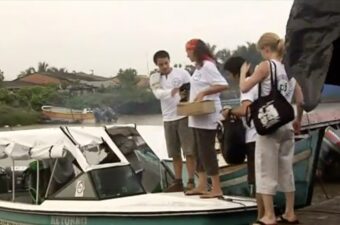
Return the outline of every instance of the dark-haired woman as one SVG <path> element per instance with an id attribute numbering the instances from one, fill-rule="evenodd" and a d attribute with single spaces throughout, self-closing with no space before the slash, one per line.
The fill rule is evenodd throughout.
<path id="1" fill-rule="evenodd" d="M 213 113 L 195 116 L 189 116 L 189 127 L 194 128 L 195 140 L 197 155 L 197 171 L 199 175 L 199 183 L 197 187 L 190 191 L 186 192 L 187 195 L 201 195 L 201 198 L 212 198 L 221 197 L 223 193 L 221 189 L 219 177 L 218 163 L 215 148 L 215 143 L 217 123 L 220 119 L 221 104 L 219 95 L 222 91 L 226 90 L 228 86 L 227 82 L 217 69 L 215 60 L 208 47 L 202 40 L 196 39 L 191 39 L 186 45 L 186 50 L 188 58 L 195 63 L 196 68 L 191 78 L 190 83 L 191 87 L 190 92 L 190 102 L 196 101 L 209 100 L 214 100 L 216 111 Z M 212 185 L 211 190 L 208 191 L 207 175 L 211 177 Z"/>

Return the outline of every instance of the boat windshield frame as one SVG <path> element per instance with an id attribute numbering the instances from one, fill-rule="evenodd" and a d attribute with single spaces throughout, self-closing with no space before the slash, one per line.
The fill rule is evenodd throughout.
<path id="1" fill-rule="evenodd" d="M 146 191 L 141 181 L 138 176 L 133 169 L 129 163 L 124 165 L 117 165 L 107 166 L 100 168 L 95 168 L 89 171 L 83 172 L 79 174 L 74 178 L 70 182 L 55 193 L 51 195 L 46 199 L 51 200 L 92 200 L 97 201 L 109 199 L 139 195 L 146 194 Z M 124 178 L 131 178 L 134 183 L 135 187 L 137 191 L 133 191 L 127 189 L 125 190 L 130 192 L 124 194 L 120 193 L 115 194 L 109 193 L 105 193 L 102 191 L 112 191 L 112 188 L 119 188 L 120 185 L 113 186 L 113 179 L 111 178 L 115 177 L 113 170 L 116 170 L 115 173 L 120 175 L 124 174 L 124 169 L 128 176 Z M 74 194 L 78 190 L 80 182 L 83 186 L 83 192 L 81 195 Z M 84 190 L 93 190 L 93 192 L 88 195 L 84 192 Z M 106 185 L 104 188 L 100 190 L 104 182 Z M 126 189 L 121 188 L 122 192 Z M 104 172 L 104 175 L 102 174 L 99 173 Z M 84 181 L 87 179 L 89 181 Z M 107 176 L 109 176 L 109 180 Z"/>

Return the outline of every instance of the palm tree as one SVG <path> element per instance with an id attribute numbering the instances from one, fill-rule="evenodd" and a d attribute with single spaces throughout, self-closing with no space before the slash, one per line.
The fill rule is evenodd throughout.
<path id="1" fill-rule="evenodd" d="M 59 68 L 59 73 L 64 73 L 62 74 L 67 73 L 68 73 L 68 70 L 67 69 L 63 67 L 64 68 Z"/>
<path id="2" fill-rule="evenodd" d="M 0 81 L 1 83 L 4 79 L 4 73 L 1 69 L 0 71 Z"/>
<path id="3" fill-rule="evenodd" d="M 233 52 L 233 56 L 240 56 L 244 58 L 249 62 L 254 65 L 256 65 L 262 61 L 262 57 L 260 53 L 258 51 L 256 47 L 256 44 L 254 43 L 247 42 L 246 45 L 240 46 L 238 46 L 236 50 Z"/>
<path id="4" fill-rule="evenodd" d="M 223 64 L 224 64 L 231 55 L 231 51 L 228 49 L 224 49 L 217 51 L 217 53 L 215 55 L 215 57 L 218 63 Z"/>
<path id="5" fill-rule="evenodd" d="M 48 63 L 44 62 L 39 62 L 38 65 L 38 72 L 41 72 L 39 73 L 43 72 L 47 72 L 48 70 L 48 65 L 49 67 Z"/>
<path id="6" fill-rule="evenodd" d="M 21 78 L 28 75 L 35 73 L 36 73 L 36 71 L 34 67 L 29 67 L 29 68 L 25 70 L 20 72 L 20 73 L 17 77 L 17 78 Z"/>
<path id="7" fill-rule="evenodd" d="M 206 44 L 208 48 L 212 54 L 214 57 L 215 55 L 217 46 L 213 44 L 214 45 L 208 44 L 210 43 L 206 43 Z"/>
<path id="8" fill-rule="evenodd" d="M 51 67 L 47 69 L 47 72 L 53 73 L 57 73 L 59 70 L 59 69 L 55 67 Z"/>
<path id="9" fill-rule="evenodd" d="M 47 72 L 56 73 L 64 74 L 69 72 L 67 70 L 66 68 L 61 68 L 51 67 L 47 69 Z"/>
<path id="10" fill-rule="evenodd" d="M 229 49 L 225 49 L 217 50 L 217 46 L 213 44 L 214 45 L 212 45 L 208 43 L 207 44 L 207 45 L 210 51 L 219 64 L 222 64 L 227 61 L 227 60 L 231 55 L 231 51 Z"/>

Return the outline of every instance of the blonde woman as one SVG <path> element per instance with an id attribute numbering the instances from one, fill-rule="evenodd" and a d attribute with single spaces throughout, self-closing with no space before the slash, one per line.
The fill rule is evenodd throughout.
<path id="1" fill-rule="evenodd" d="M 241 68 L 240 81 L 240 88 L 243 93 L 248 91 L 257 84 L 261 82 L 262 90 L 261 96 L 268 95 L 271 90 L 270 71 L 270 63 L 276 66 L 277 70 L 278 89 L 287 100 L 291 102 L 294 94 L 298 111 L 297 116 L 294 122 L 286 124 L 273 133 L 268 135 L 258 135 L 256 139 L 255 160 L 256 191 L 258 196 L 258 200 L 263 202 L 264 208 L 255 224 L 267 225 L 281 223 L 297 224 L 298 222 L 294 209 L 294 201 L 295 187 L 293 169 L 294 141 L 294 128 L 297 133 L 300 128 L 300 124 L 302 116 L 302 104 L 303 98 L 301 89 L 294 78 L 289 79 L 286 73 L 284 66 L 281 62 L 284 50 L 284 40 L 274 33 L 265 33 L 260 38 L 257 44 L 258 49 L 265 61 L 261 62 L 251 76 L 246 79 L 246 75 L 249 69 L 249 64 L 245 63 Z M 285 213 L 276 218 L 274 211 L 273 197 L 278 190 L 285 193 L 286 201 Z"/>

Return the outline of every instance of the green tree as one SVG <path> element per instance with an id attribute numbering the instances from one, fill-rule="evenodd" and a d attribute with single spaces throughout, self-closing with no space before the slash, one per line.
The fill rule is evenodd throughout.
<path id="1" fill-rule="evenodd" d="M 17 78 L 21 78 L 27 75 L 29 75 L 35 73 L 36 73 L 36 71 L 34 67 L 29 67 L 29 68 L 23 71 L 19 74 Z"/>
<path id="2" fill-rule="evenodd" d="M 38 64 L 38 68 L 37 72 L 41 73 L 42 72 L 47 72 L 48 71 L 48 67 L 49 67 L 48 63 L 44 62 L 39 62 Z"/>
<path id="3" fill-rule="evenodd" d="M 117 75 L 118 79 L 119 79 L 120 85 L 123 88 L 134 88 L 135 85 L 137 81 L 137 72 L 135 69 L 129 68 L 127 69 L 120 69 Z"/>
<path id="4" fill-rule="evenodd" d="M 218 63 L 220 64 L 224 64 L 228 59 L 229 58 L 230 58 L 232 54 L 230 50 L 228 49 L 220 49 L 222 50 L 218 50 L 215 55 L 215 57 Z"/>
<path id="5" fill-rule="evenodd" d="M 0 71 L 0 81 L 1 83 L 4 79 L 4 73 L 1 69 Z"/>
<path id="6" fill-rule="evenodd" d="M 213 44 L 207 43 L 206 44 L 208 48 L 212 54 L 214 56 L 215 56 L 217 48 L 217 46 Z"/>
<path id="7" fill-rule="evenodd" d="M 63 74 L 68 73 L 67 69 L 65 68 L 50 67 L 47 69 L 47 72 L 54 73 L 58 73 Z M 74 73 L 75 74 L 76 74 L 75 70 Z"/>
<path id="8" fill-rule="evenodd" d="M 10 93 L 7 89 L 3 88 L 0 88 L 0 104 L 7 104 L 9 105 L 14 104 L 15 99 L 15 95 Z"/>
<path id="9" fill-rule="evenodd" d="M 55 99 L 58 97 L 57 88 L 58 87 L 52 86 L 49 86 L 45 87 L 29 87 L 20 89 L 16 94 L 15 98 L 19 101 L 21 107 L 26 107 L 30 109 L 38 111 L 40 110 L 42 105 L 49 104 Z"/>
<path id="10" fill-rule="evenodd" d="M 256 47 L 256 44 L 254 43 L 247 42 L 246 45 L 238 46 L 236 50 L 234 51 L 233 52 L 233 56 L 240 56 L 244 58 L 249 62 L 254 65 L 255 65 L 259 64 L 262 60 L 262 57 Z"/>

